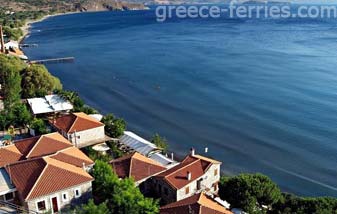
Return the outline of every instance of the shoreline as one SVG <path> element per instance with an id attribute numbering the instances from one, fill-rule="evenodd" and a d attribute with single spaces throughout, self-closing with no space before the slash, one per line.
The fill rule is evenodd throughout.
<path id="1" fill-rule="evenodd" d="M 48 14 L 39 19 L 33 20 L 27 20 L 24 26 L 20 27 L 21 31 L 22 29 L 23 34 L 18 41 L 20 45 L 30 33 L 30 29 L 32 24 L 44 21 L 49 18 L 64 15 L 68 15 L 72 14 L 83 13 L 79 11 L 72 11 L 74 12 L 58 13 L 52 14 Z"/>

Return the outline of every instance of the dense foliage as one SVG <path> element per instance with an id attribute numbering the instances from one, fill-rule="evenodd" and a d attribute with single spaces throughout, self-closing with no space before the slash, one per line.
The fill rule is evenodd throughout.
<path id="1" fill-rule="evenodd" d="M 21 94 L 22 90 L 21 85 L 21 77 L 20 72 L 25 68 L 25 64 L 18 59 L 13 57 L 7 57 L 3 55 L 0 55 L 0 73 L 1 95 L 3 98 L 4 109 L 0 113 L 0 124 L 1 128 L 5 129 L 12 125 L 17 127 L 26 125 L 30 123 L 31 119 L 31 115 L 29 111 L 25 105 L 21 101 Z"/>
<path id="2" fill-rule="evenodd" d="M 110 213 L 108 208 L 106 204 L 107 203 L 102 203 L 98 205 L 95 205 L 94 201 L 90 199 L 88 203 L 76 208 L 74 212 L 72 213 L 77 214 L 108 214 Z"/>
<path id="3" fill-rule="evenodd" d="M 93 191 L 98 203 L 106 202 L 111 214 L 122 214 L 126 213 L 131 214 L 152 214 L 159 213 L 159 208 L 158 201 L 143 196 L 138 187 L 136 187 L 134 182 L 132 179 L 128 178 L 120 180 L 117 175 L 113 172 L 112 167 L 107 163 L 98 160 L 95 164 L 92 174 L 95 179 L 93 186 Z"/>
<path id="4" fill-rule="evenodd" d="M 151 142 L 157 146 L 158 148 L 162 149 L 163 152 L 166 153 L 168 149 L 168 144 L 166 139 L 162 137 L 158 134 L 157 133 L 155 134 L 154 135 L 151 140 Z"/>
<path id="5" fill-rule="evenodd" d="M 89 106 L 85 105 L 84 101 L 82 100 L 77 92 L 71 91 L 60 90 L 56 90 L 57 93 L 62 97 L 72 103 L 73 107 L 73 112 L 83 112 L 87 114 L 95 114 L 99 112 L 93 108 Z"/>
<path id="6" fill-rule="evenodd" d="M 123 135 L 123 134 L 126 129 L 126 122 L 121 118 L 115 118 L 113 114 L 107 114 L 107 115 L 103 117 L 102 121 L 105 125 L 105 130 L 106 134 L 112 137 L 117 138 Z"/>
<path id="7" fill-rule="evenodd" d="M 325 197 L 312 198 L 300 197 L 285 193 L 281 193 L 276 184 L 271 181 L 271 179 L 264 175 L 260 174 L 241 174 L 233 177 L 222 177 L 219 187 L 219 194 L 221 198 L 229 202 L 232 208 L 241 208 L 250 214 L 254 213 L 285 214 L 337 214 L 337 198 Z"/>
<path id="8" fill-rule="evenodd" d="M 274 209 L 269 213 L 276 214 L 294 214 L 292 213 L 301 214 L 305 214 L 309 213 L 316 214 L 337 214 L 337 199 L 335 198 L 328 197 L 308 198 L 304 197 L 300 197 L 293 195 L 284 193 L 283 196 L 283 200 L 280 201 L 274 205 Z"/>
<path id="9" fill-rule="evenodd" d="M 270 208 L 282 199 L 282 195 L 280 190 L 276 184 L 272 182 L 270 178 L 264 175 L 260 174 L 241 174 L 234 177 L 222 177 L 219 187 L 219 191 L 220 197 L 224 199 L 230 203 L 233 208 L 241 208 L 250 213 L 263 213 L 263 206 Z"/>
<path id="10" fill-rule="evenodd" d="M 47 127 L 45 123 L 42 119 L 38 118 L 35 118 L 32 122 L 30 126 L 30 128 L 34 129 L 35 133 L 35 135 L 42 135 L 47 133 L 48 131 L 47 132 Z"/>
<path id="11" fill-rule="evenodd" d="M 59 79 L 55 77 L 49 73 L 45 66 L 41 65 L 31 65 L 24 70 L 22 77 L 22 86 L 23 92 L 22 94 L 24 98 L 41 97 L 46 95 L 49 94 L 55 90 L 60 90 L 62 89 L 62 85 Z"/>

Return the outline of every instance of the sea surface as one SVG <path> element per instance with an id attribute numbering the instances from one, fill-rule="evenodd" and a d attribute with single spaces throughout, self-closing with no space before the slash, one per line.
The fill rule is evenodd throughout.
<path id="1" fill-rule="evenodd" d="M 177 156 L 187 154 L 192 146 L 199 153 L 204 154 L 204 148 L 208 147 L 208 156 L 221 160 L 223 172 L 230 175 L 245 172 L 260 172 L 268 175 L 285 191 L 307 196 L 337 196 L 337 20 L 313 19 L 230 19 L 226 18 L 212 19 L 173 19 L 163 23 L 156 22 L 154 10 L 142 11 L 87 13 L 53 17 L 41 22 L 33 24 L 31 34 L 24 42 L 38 44 L 38 48 L 27 48 L 23 51 L 32 59 L 42 59 L 58 57 L 75 57 L 75 63 L 47 65 L 51 72 L 62 80 L 65 89 L 78 91 L 88 104 L 105 113 L 111 112 L 126 119 L 129 129 L 148 139 L 155 133 L 165 136 L 169 143 L 170 148 Z"/>

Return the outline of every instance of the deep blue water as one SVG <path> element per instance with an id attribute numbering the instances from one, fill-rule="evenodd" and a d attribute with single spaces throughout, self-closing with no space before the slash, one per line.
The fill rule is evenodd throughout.
<path id="1" fill-rule="evenodd" d="M 337 196 L 337 20 L 279 20 L 275 19 L 261 20 L 198 19 L 190 20 L 173 20 L 163 23 L 156 23 L 153 11 L 134 11 L 132 12 L 110 12 L 77 14 L 54 17 L 33 25 L 31 35 L 26 39 L 26 43 L 37 43 L 39 47 L 24 50 L 31 59 L 73 56 L 77 59 L 74 64 L 56 64 L 46 66 L 63 81 L 64 88 L 78 91 L 88 104 L 93 106 L 104 113 L 111 112 L 126 119 L 128 123 L 128 128 L 147 138 L 157 132 L 169 139 L 170 149 L 181 155 L 187 153 L 190 147 L 195 147 L 201 154 L 205 146 L 209 148 L 209 155 L 222 161 L 222 168 L 225 173 L 234 174 L 242 172 L 261 172 L 270 176 L 286 191 L 309 196 L 319 196 L 324 195 Z"/>

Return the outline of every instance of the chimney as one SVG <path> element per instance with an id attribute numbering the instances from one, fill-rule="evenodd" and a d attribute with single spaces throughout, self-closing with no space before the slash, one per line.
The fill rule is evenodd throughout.
<path id="1" fill-rule="evenodd" d="M 195 155 L 195 149 L 192 147 L 190 151 L 190 155 L 193 156 Z"/>
<path id="2" fill-rule="evenodd" d="M 171 160 L 174 161 L 174 153 L 172 151 L 171 156 Z"/>
<path id="3" fill-rule="evenodd" d="M 5 53 L 5 47 L 4 42 L 3 29 L 1 24 L 0 26 L 0 40 L 1 50 L 0 51 L 3 53 Z"/>
<path id="4" fill-rule="evenodd" d="M 187 180 L 190 181 L 191 179 L 191 172 L 188 171 L 187 174 Z"/>

